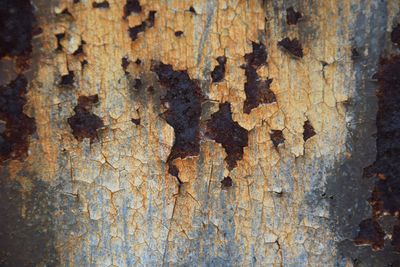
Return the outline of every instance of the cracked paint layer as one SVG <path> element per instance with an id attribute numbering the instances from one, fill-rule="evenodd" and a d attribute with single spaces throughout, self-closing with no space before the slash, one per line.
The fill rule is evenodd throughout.
<path id="1" fill-rule="evenodd" d="M 391 19 L 398 10 L 395 4 L 376 2 L 345 1 L 340 5 L 326 1 L 291 2 L 303 15 L 301 23 L 288 25 L 286 19 L 287 2 L 281 1 L 109 1 L 109 9 L 94 9 L 91 1 L 51 1 L 33 0 L 40 15 L 38 19 L 42 33 L 35 38 L 41 44 L 40 57 L 31 59 L 37 66 L 23 111 L 37 121 L 37 138 L 30 143 L 30 152 L 24 162 L 14 161 L 7 163 L 11 178 L 20 179 L 23 167 L 36 171 L 47 187 L 53 188 L 51 202 L 58 211 L 50 214 L 55 232 L 48 238 L 53 242 L 60 265 L 79 266 L 189 265 L 300 266 L 351 266 L 353 258 L 344 253 L 340 245 L 344 236 L 352 243 L 360 222 L 371 214 L 361 209 L 351 225 L 350 234 L 338 234 L 332 225 L 348 216 L 337 216 L 331 210 L 345 201 L 346 195 L 339 197 L 342 190 L 327 191 L 327 186 L 339 175 L 331 174 L 337 164 L 363 157 L 353 149 L 349 132 L 355 127 L 368 122 L 367 115 L 353 118 L 351 102 L 361 103 L 367 96 L 361 96 L 357 67 L 371 53 L 373 41 L 367 46 L 358 40 L 370 35 L 365 28 L 352 32 L 357 20 L 367 19 L 366 25 L 384 24 L 389 37 L 393 22 L 380 22 L 386 16 L 376 11 L 376 6 L 384 6 Z M 99 142 L 92 142 L 91 138 L 75 139 L 67 119 L 74 115 L 77 97 L 98 95 L 101 103 L 85 107 L 83 111 L 98 115 L 104 126 L 97 130 Z M 277 101 L 257 104 L 247 113 L 243 111 L 246 100 L 246 66 L 250 65 L 255 91 L 270 89 Z M 169 169 L 172 156 L 181 130 L 193 130 L 195 138 L 182 139 L 195 155 L 175 158 L 172 163 L 178 170 L 182 185 L 177 184 Z M 276 44 L 286 36 L 301 43 L 303 54 L 302 60 L 293 60 Z M 162 83 L 154 69 L 154 63 L 168 65 L 171 76 L 185 78 L 192 91 L 179 84 L 179 79 Z M 231 151 L 207 136 L 208 124 L 217 117 L 227 124 L 226 130 L 213 124 L 215 139 L 232 141 L 237 147 Z M 211 72 L 220 65 L 216 58 L 222 55 L 226 58 L 224 77 L 218 82 L 212 82 Z M 72 91 L 58 85 L 62 76 L 68 75 L 71 70 L 74 74 Z M 304 141 L 304 123 L 309 120 L 316 135 Z M 185 105 L 190 112 L 181 112 L 172 126 L 167 119 L 168 113 L 172 114 Z M 263 44 L 269 56 L 260 49 L 260 55 L 251 59 L 245 55 L 254 54 L 253 43 Z M 177 94 L 177 88 L 189 94 L 200 91 L 203 99 L 189 98 L 187 104 L 183 94 Z M 353 46 L 360 52 L 356 61 L 351 59 Z M 224 161 L 232 151 L 240 160 Z M 371 246 L 355 246 L 357 251 L 371 251 Z M 129 35 L 129 30 L 140 25 L 139 31 L 133 31 L 134 42 Z M 123 57 L 134 63 L 121 66 Z M 140 5 L 140 11 L 136 12 L 130 5 Z M 82 53 L 74 54 L 83 42 Z M 384 223 L 379 222 L 384 231 L 389 233 Z M 179 38 L 174 33 L 183 31 Z M 374 41 L 383 38 L 371 36 Z M 348 193 L 354 199 L 358 194 Z M 256 102 L 263 98 L 255 96 Z"/>

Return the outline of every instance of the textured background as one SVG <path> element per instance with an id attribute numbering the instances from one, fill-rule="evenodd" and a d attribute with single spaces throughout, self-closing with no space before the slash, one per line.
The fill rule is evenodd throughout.
<path id="1" fill-rule="evenodd" d="M 398 213 L 374 217 L 385 231 L 385 246 L 379 248 L 367 244 L 368 240 L 355 244 L 360 222 L 373 216 L 369 202 L 375 178 L 363 178 L 363 169 L 375 161 L 376 149 L 377 82 L 373 75 L 377 71 L 379 59 L 399 51 L 389 37 L 399 21 L 399 1 L 260 1 L 256 0 L 218 1 L 140 1 L 140 11 L 131 0 L 132 13 L 125 13 L 126 0 L 110 0 L 96 4 L 88 0 L 70 0 L 52 1 L 32 0 L 32 9 L 36 19 L 25 27 L 33 27 L 32 50 L 12 54 L 8 48 L 0 58 L 1 85 L 3 90 L 21 72 L 29 79 L 23 112 L 35 120 L 36 130 L 19 136 L 18 143 L 28 142 L 30 148 L 23 153 L 7 153 L 2 158 L 0 191 L 1 218 L 0 266 L 131 266 L 135 265 L 240 266 L 400 266 L 392 231 Z M 201 115 L 198 125 L 200 147 L 198 153 L 172 161 L 179 171 L 179 180 L 169 173 L 169 156 L 174 143 L 174 129 L 165 118 L 165 112 L 175 107 L 162 100 L 168 90 L 152 67 L 156 62 L 170 64 L 175 71 L 185 71 L 193 83 L 199 86 L 204 97 L 201 101 Z M 227 155 L 224 148 L 207 134 L 207 123 L 223 102 L 231 103 L 232 119 L 247 131 L 248 144 L 234 169 L 224 160 Z M 265 45 L 269 58 L 257 68 L 258 79 L 272 79 L 270 87 L 277 101 L 260 105 L 247 114 L 242 108 L 246 99 L 245 55 L 253 52 L 252 42 Z M 98 94 L 98 102 L 88 106 L 86 111 L 102 121 L 90 136 L 87 132 L 93 120 L 83 122 L 83 138 L 74 135 L 68 120 L 75 115 L 79 97 Z M 276 44 L 286 37 L 298 39 L 303 49 L 304 57 L 294 57 Z M 225 75 L 221 82 L 212 82 L 211 73 L 217 65 L 219 56 L 226 56 Z M 297 24 L 288 25 L 286 20 L 287 8 L 292 7 L 303 14 Z M 21 11 L 18 16 L 10 11 L 6 18 L 17 25 L 30 17 Z M 282 131 L 284 142 L 276 147 L 269 136 L 272 130 Z M 306 120 L 316 133 L 306 140 L 303 134 Z M 133 39 L 129 29 L 141 24 L 141 32 Z M 220 181 L 229 176 L 233 186 L 223 186 Z M 31 66 L 26 68 L 18 66 L 20 60 Z M 12 8 L 20 4 L 4 0 Z M 155 11 L 153 23 L 150 18 L 151 11 Z M 20 125 L 17 132 L 27 132 Z M 123 57 L 128 64 L 122 67 Z"/>

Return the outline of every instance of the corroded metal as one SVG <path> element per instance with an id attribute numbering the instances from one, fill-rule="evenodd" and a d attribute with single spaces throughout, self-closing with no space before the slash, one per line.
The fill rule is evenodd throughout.
<path id="1" fill-rule="evenodd" d="M 0 130 L 1 140 L 0 218 L 0 254 L 0 266 L 119 266 L 200 265 L 223 266 L 371 266 L 398 265 L 399 235 L 398 177 L 390 172 L 397 169 L 398 161 L 395 144 L 387 133 L 393 122 L 395 137 L 399 77 L 398 59 L 399 5 L 398 1 L 219 1 L 75 0 L 43 1 L 5 1 L 0 7 L 4 27 L 0 33 Z"/>

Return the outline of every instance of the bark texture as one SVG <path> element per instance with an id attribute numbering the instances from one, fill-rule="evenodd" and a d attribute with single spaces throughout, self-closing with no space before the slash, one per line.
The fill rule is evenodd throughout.
<path id="1" fill-rule="evenodd" d="M 387 170 L 400 163 L 394 155 L 389 161 L 381 143 L 397 139 L 383 134 L 396 117 L 398 96 L 400 69 L 397 57 L 379 63 L 379 58 L 390 58 L 399 52 L 398 29 L 400 6 L 398 1 L 359 0 L 309 1 L 211 0 L 207 1 L 97 0 L 5 1 L 0 13 L 9 22 L 0 32 L 0 132 L 0 179 L 1 218 L 8 218 L 0 222 L 0 265 L 11 266 L 364 266 L 399 265 L 400 188 L 397 176 Z"/>

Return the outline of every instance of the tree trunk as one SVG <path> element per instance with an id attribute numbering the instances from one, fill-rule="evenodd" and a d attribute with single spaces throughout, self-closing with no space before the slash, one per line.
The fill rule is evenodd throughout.
<path id="1" fill-rule="evenodd" d="M 400 94 L 400 60 L 398 46 L 400 42 L 399 1 L 358 0 L 350 1 L 309 1 L 211 0 L 207 1 L 95 0 L 24 1 L 2 0 L 0 6 L 0 120 L 1 198 L 0 217 L 0 266 L 7 266 L 290 266 L 399 266 L 400 238 L 400 164 L 396 151 Z"/>

